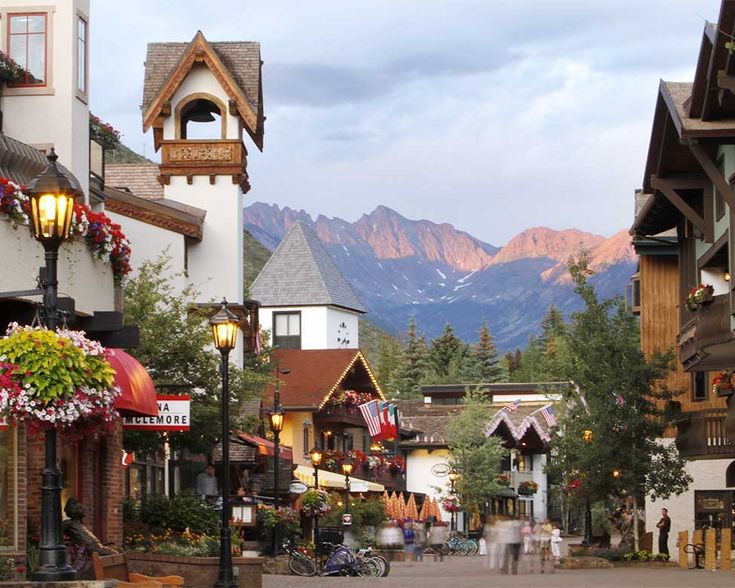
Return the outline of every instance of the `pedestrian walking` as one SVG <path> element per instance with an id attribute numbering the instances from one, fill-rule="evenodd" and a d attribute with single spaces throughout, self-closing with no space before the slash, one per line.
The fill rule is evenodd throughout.
<path id="1" fill-rule="evenodd" d="M 553 559 L 553 563 L 558 563 L 560 559 L 561 553 L 561 544 L 563 540 L 561 536 L 561 531 L 558 526 L 559 525 L 554 524 L 551 534 L 550 543 L 551 554 Z"/>
<path id="2" fill-rule="evenodd" d="M 668 537 L 671 526 L 671 521 L 668 515 L 668 511 L 666 508 L 662 508 L 661 513 L 662 517 L 656 526 L 659 530 L 658 549 L 659 553 L 664 554 L 669 558 L 670 556 L 668 546 Z"/>
<path id="3" fill-rule="evenodd" d="M 523 539 L 523 551 L 524 555 L 529 555 L 534 553 L 534 533 L 530 519 L 526 519 L 523 526 L 521 530 L 521 534 Z"/>
<path id="4" fill-rule="evenodd" d="M 415 546 L 415 541 L 416 535 L 414 525 L 412 520 L 409 519 L 404 522 L 403 532 L 404 546 L 404 553 L 405 561 L 410 563 L 414 560 Z"/>
<path id="5" fill-rule="evenodd" d="M 549 519 L 547 518 L 541 526 L 540 533 L 540 545 L 541 557 L 542 561 L 546 561 L 550 559 L 550 553 L 551 533 L 553 528 Z"/>

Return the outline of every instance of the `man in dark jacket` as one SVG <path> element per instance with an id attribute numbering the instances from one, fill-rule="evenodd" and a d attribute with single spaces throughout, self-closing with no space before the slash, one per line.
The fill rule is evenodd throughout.
<path id="1" fill-rule="evenodd" d="M 659 553 L 666 554 L 667 558 L 669 556 L 668 541 L 668 537 L 671 526 L 671 521 L 668 515 L 668 511 L 666 508 L 662 508 L 662 517 L 656 525 L 659 531 L 658 549 Z"/>

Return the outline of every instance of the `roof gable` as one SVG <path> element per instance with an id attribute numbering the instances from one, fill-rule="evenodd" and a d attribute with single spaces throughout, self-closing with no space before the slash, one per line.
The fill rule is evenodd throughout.
<path id="1" fill-rule="evenodd" d="M 145 131 L 154 125 L 165 109 L 165 105 L 173 96 L 195 64 L 201 63 L 207 66 L 227 94 L 238 114 L 243 119 L 245 128 L 261 151 L 263 144 L 263 123 L 260 45 L 255 42 L 227 42 L 209 43 L 200 30 L 190 43 L 149 43 L 146 59 L 143 104 L 143 127 Z"/>
<path id="2" fill-rule="evenodd" d="M 337 306 L 360 313 L 365 313 L 366 309 L 357 295 L 340 271 L 332 258 L 312 228 L 302 221 L 297 221 L 283 240 L 251 285 L 251 296 L 260 302 L 262 307 L 301 306 Z"/>
<path id="3" fill-rule="evenodd" d="M 374 392 L 379 399 L 386 399 L 365 357 L 361 351 L 353 349 L 327 349 L 325 350 L 278 350 L 274 352 L 274 359 L 280 367 L 290 370 L 289 374 L 279 374 L 279 389 L 281 403 L 285 409 L 296 408 L 320 410 L 335 392 L 348 386 L 361 392 Z M 271 385 L 268 391 L 266 405 L 272 403 L 274 389 Z"/>

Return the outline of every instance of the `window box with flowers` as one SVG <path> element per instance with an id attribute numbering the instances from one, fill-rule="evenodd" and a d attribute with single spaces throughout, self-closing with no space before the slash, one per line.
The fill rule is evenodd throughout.
<path id="1" fill-rule="evenodd" d="M 713 302 L 714 294 L 714 289 L 712 285 L 704 284 L 700 284 L 691 288 L 685 300 L 685 305 L 688 310 L 693 312 L 696 311 L 701 307 L 709 304 Z"/>
<path id="2" fill-rule="evenodd" d="M 510 486 L 511 482 L 511 477 L 507 474 L 499 473 L 495 475 L 495 480 L 498 485 L 502 487 L 506 487 Z"/>
<path id="3" fill-rule="evenodd" d="M 732 381 L 733 371 L 725 371 L 727 372 L 722 372 L 714 376 L 712 382 L 712 390 L 714 395 L 718 397 L 725 397 L 733 395 L 733 385 Z"/>
<path id="4" fill-rule="evenodd" d="M 372 395 L 368 393 L 357 392 L 352 390 L 345 390 L 343 391 L 335 392 L 326 405 L 325 409 L 341 407 L 347 410 L 356 412 L 358 410 L 358 406 L 367 402 L 373 399 Z"/>
<path id="5" fill-rule="evenodd" d="M 539 488 L 539 485 L 535 482 L 531 480 L 527 480 L 520 483 L 518 489 L 518 494 L 528 496 L 535 495 Z"/>
<path id="6" fill-rule="evenodd" d="M 99 143 L 105 149 L 114 149 L 120 144 L 120 132 L 113 127 L 96 116 L 90 113 L 90 139 L 91 139 Z"/>

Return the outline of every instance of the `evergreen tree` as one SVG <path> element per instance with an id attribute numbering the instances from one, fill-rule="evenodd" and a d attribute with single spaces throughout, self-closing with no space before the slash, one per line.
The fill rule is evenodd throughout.
<path id="1" fill-rule="evenodd" d="M 509 381 L 516 381 L 515 376 L 516 372 L 521 368 L 523 355 L 521 350 L 518 346 L 514 352 L 509 351 L 504 355 L 505 369 L 507 370 Z"/>
<path id="2" fill-rule="evenodd" d="M 478 343 L 471 349 L 471 376 L 474 383 L 488 383 L 505 381 L 507 378 L 506 372 L 500 360 L 495 343 L 487 323 L 483 322 L 480 329 Z"/>
<path id="3" fill-rule="evenodd" d="M 399 389 L 396 379 L 399 374 L 400 367 L 403 350 L 400 342 L 397 338 L 386 335 L 381 335 L 378 345 L 378 354 L 376 366 L 377 377 L 384 392 L 388 397 L 393 398 L 398 395 Z"/>
<path id="4" fill-rule="evenodd" d="M 428 351 L 424 337 L 418 335 L 415 318 L 410 318 L 406 338 L 406 344 L 403 349 L 392 381 L 398 398 L 421 398 L 421 385 L 425 382 L 428 369 Z"/>
<path id="5" fill-rule="evenodd" d="M 463 373 L 468 353 L 468 346 L 455 335 L 451 324 L 447 323 L 442 334 L 438 337 L 432 340 L 429 350 L 430 374 L 431 384 L 462 382 L 465 377 Z"/>

